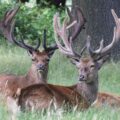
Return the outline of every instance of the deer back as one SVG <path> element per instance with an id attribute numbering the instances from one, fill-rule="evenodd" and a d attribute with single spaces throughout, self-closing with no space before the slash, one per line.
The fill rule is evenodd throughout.
<path id="1" fill-rule="evenodd" d="M 119 108 L 120 106 L 120 96 L 110 93 L 103 92 L 99 92 L 96 100 L 93 104 L 92 106 L 95 107 L 104 107 L 105 106 Z"/>
<path id="2" fill-rule="evenodd" d="M 28 87 L 21 90 L 21 93 L 19 97 L 18 104 L 19 105 L 20 105 L 22 109 L 28 110 L 32 110 L 32 109 L 36 110 L 40 110 L 49 108 L 53 107 L 54 108 L 66 107 L 67 104 L 67 107 L 75 107 L 75 106 L 79 108 L 79 109 L 83 109 L 88 108 L 89 105 L 87 103 L 83 97 L 78 94 L 75 90 L 67 88 L 66 86 L 50 85 L 51 84 L 44 85 L 40 84 L 38 85 L 33 85 Z"/>

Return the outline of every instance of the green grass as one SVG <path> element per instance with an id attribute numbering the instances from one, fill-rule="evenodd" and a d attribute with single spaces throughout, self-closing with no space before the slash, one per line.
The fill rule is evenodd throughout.
<path id="1" fill-rule="evenodd" d="M 18 117 L 19 120 L 67 120 L 115 120 L 120 120 L 120 109 L 116 109 L 105 107 L 107 108 L 101 108 L 97 109 L 95 108 L 91 108 L 83 112 L 80 111 L 64 112 L 62 110 L 56 111 L 58 112 L 53 111 L 49 111 L 45 114 L 32 112 L 33 113 L 20 113 Z M 12 74 L 22 75 L 26 74 L 31 64 L 31 62 L 29 56 L 28 56 L 26 51 L 17 47 L 9 46 L 8 47 L 0 46 L 0 74 L 9 74 L 14 73 Z M 49 83 L 64 85 L 71 85 L 76 83 L 77 82 L 78 74 L 76 69 L 74 65 L 71 64 L 67 58 L 63 56 L 57 51 L 52 58 L 50 62 L 49 71 Z M 99 76 L 99 82 L 100 82 L 99 86 L 99 90 L 102 91 L 107 92 L 111 92 L 120 95 L 120 62 L 116 63 L 112 62 L 105 64 L 100 71 Z M 8 120 L 9 116 L 7 112 L 6 107 L 0 104 L 0 120 Z"/>

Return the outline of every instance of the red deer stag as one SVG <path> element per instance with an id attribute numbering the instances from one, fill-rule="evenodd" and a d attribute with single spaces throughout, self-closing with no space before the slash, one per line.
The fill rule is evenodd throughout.
<path id="1" fill-rule="evenodd" d="M 120 96 L 109 93 L 102 92 L 98 92 L 97 99 L 94 103 L 94 105 L 92 106 L 98 107 L 106 104 L 107 105 L 114 107 L 120 107 Z M 120 21 L 116 14 L 115 13 L 113 9 L 112 12 L 112 13 L 115 20 L 116 26 L 119 27 L 120 25 Z M 70 18 L 72 17 L 72 14 L 68 11 Z M 74 87 L 69 87 L 70 89 L 74 89 Z M 119 32 L 120 31 L 116 32 L 119 33 Z"/>
<path id="2" fill-rule="evenodd" d="M 9 10 L 5 15 L 3 20 L 0 23 L 0 27 L 3 31 L 3 35 L 7 38 L 8 41 L 11 41 L 20 47 L 23 48 L 28 51 L 31 57 L 32 61 L 32 65 L 27 74 L 23 76 L 11 75 L 0 75 L 0 91 L 5 93 L 7 95 L 13 96 L 17 89 L 19 88 L 23 88 L 28 86 L 31 85 L 39 83 L 46 83 L 47 79 L 48 70 L 49 62 L 50 59 L 54 52 L 57 48 L 57 45 L 52 46 L 48 47 L 47 48 L 46 41 L 46 30 L 44 30 L 43 46 L 44 50 L 40 51 L 38 50 L 40 45 L 40 40 L 38 39 L 37 43 L 35 48 L 26 44 L 25 43 L 23 39 L 21 41 L 17 41 L 14 35 L 14 30 L 13 32 L 14 26 L 14 22 L 13 18 L 16 14 L 19 8 L 18 6 L 16 9 Z"/>
<path id="3" fill-rule="evenodd" d="M 30 86 L 21 90 L 21 92 L 18 98 L 18 102 L 17 104 L 23 109 L 31 110 L 33 108 L 37 110 L 43 109 L 47 109 L 47 108 L 55 105 L 58 108 L 62 106 L 64 104 L 66 104 L 70 106 L 77 106 L 77 108 L 82 109 L 88 108 L 96 99 L 98 94 L 98 72 L 101 67 L 108 57 L 108 53 L 110 53 L 110 51 L 118 41 L 120 37 L 120 27 L 117 22 L 118 21 L 115 16 L 114 18 L 116 23 L 116 26 L 114 30 L 114 36 L 112 41 L 108 46 L 104 47 L 103 44 L 103 40 L 100 44 L 100 48 L 94 52 L 92 48 L 91 49 L 90 41 L 90 37 L 87 38 L 87 42 L 86 46 L 89 54 L 89 58 L 81 58 L 84 50 L 83 48 L 80 55 L 78 55 L 72 48 L 73 35 L 69 36 L 68 37 L 67 32 L 69 26 L 75 25 L 76 22 L 72 23 L 71 25 L 67 26 L 67 19 L 65 19 L 62 27 L 61 28 L 59 19 L 60 20 L 58 15 L 57 13 L 54 17 L 54 29 L 56 36 L 56 42 L 60 51 L 70 59 L 75 64 L 78 69 L 79 75 L 79 80 L 77 84 L 72 86 L 63 86 L 48 84 L 39 84 Z M 63 40 L 64 45 L 61 45 L 58 39 L 60 38 Z M 81 14 L 80 9 L 76 9 L 78 10 Z"/>
<path id="4" fill-rule="evenodd" d="M 96 107 L 104 105 L 108 105 L 112 107 L 120 107 L 120 96 L 109 93 L 101 92 L 99 92 L 97 96 L 97 100 L 93 103 L 95 105 L 92 105 Z M 114 45 L 114 41 L 118 42 L 116 41 L 119 40 L 120 36 L 119 38 L 120 28 L 120 19 L 119 19 L 113 9 L 112 11 L 111 11 L 115 21 L 116 25 L 117 26 L 113 29 L 116 29 L 117 33 L 116 31 L 116 35 L 115 37 L 115 33 L 114 31 L 114 35 L 112 43 L 106 47 L 107 50 L 110 46 Z M 92 52 L 90 50 L 91 50 L 91 48 L 90 48 L 89 52 L 93 54 L 91 55 L 97 57 L 104 58 L 104 55 L 106 57 L 107 52 L 109 53 L 109 51 L 105 52 L 104 53 L 103 52 L 101 56 L 97 56 L 100 54 L 102 53 L 100 53 L 98 54 L 94 53 L 92 49 Z M 103 47 L 103 41 L 101 41 L 101 43 L 100 49 L 103 49 L 101 47 Z M 68 87 L 71 89 L 74 89 L 73 85 L 72 87 Z M 62 31 L 57 31 L 60 32 L 61 32 L 62 35 Z M 116 36 L 116 40 L 114 40 L 115 38 Z M 95 52 L 97 51 L 98 53 L 97 49 Z M 70 14 L 69 16 L 71 16 Z"/>
<path id="5" fill-rule="evenodd" d="M 97 99 L 94 104 L 93 106 L 98 106 L 96 107 L 100 106 L 105 105 L 105 104 L 112 107 L 120 107 L 120 96 L 115 95 L 110 93 L 100 92 L 98 92 Z M 119 19 L 114 11 L 115 10 L 112 10 L 112 14 L 114 18 L 116 24 L 117 30 L 117 32 L 115 33 L 119 34 L 120 32 L 119 33 L 120 29 L 119 27 L 120 25 L 120 19 Z M 92 53 L 94 54 L 92 55 L 98 56 L 98 54 L 96 55 L 96 53 Z M 101 46 L 102 48 L 103 41 L 101 41 Z M 107 47 L 106 46 L 106 50 L 110 45 L 111 47 L 112 43 Z M 115 35 L 118 37 L 117 40 L 119 39 L 119 35 Z M 103 55 L 105 54 L 105 58 L 106 57 L 106 53 L 105 53 L 101 54 Z M 102 59 L 104 56 L 101 56 Z M 63 31 L 58 31 L 61 32 Z M 102 53 L 98 53 L 100 54 Z"/>
<path id="6" fill-rule="evenodd" d="M 114 34 L 112 42 L 108 46 L 104 47 L 103 44 L 103 39 L 100 43 L 100 46 L 98 50 L 95 51 L 91 48 L 90 43 L 90 38 L 88 35 L 87 42 L 87 49 L 90 55 L 89 60 L 87 57 L 87 59 L 85 58 L 79 61 L 79 58 L 78 60 L 79 62 L 75 61 L 78 59 L 76 59 L 72 56 L 73 58 L 71 59 L 74 64 L 76 64 L 76 65 L 80 71 L 78 72 L 84 75 L 80 76 L 84 78 L 81 78 L 86 80 L 86 79 L 89 75 L 93 77 L 92 78 L 91 80 L 93 80 L 98 77 L 97 73 L 99 69 L 100 69 L 102 65 L 106 60 L 110 51 L 119 40 L 120 38 L 120 19 L 119 19 L 114 11 L 115 10 L 111 10 L 113 16 L 116 24 L 116 27 L 114 29 Z M 120 107 L 120 98 L 119 96 L 108 93 L 101 92 L 101 93 L 99 92 L 97 96 L 97 99 L 94 105 L 99 106 L 101 106 L 106 104 L 113 107 L 114 106 Z M 69 58 L 70 56 L 69 54 L 68 56 L 69 49 L 70 44 L 69 46 L 67 39 L 66 41 L 67 36 L 63 33 L 67 30 L 64 27 L 60 29 L 60 23 L 59 23 L 54 27 L 57 35 L 58 36 L 56 40 L 59 49 L 62 53 L 67 55 Z M 58 40 L 58 37 L 60 37 L 64 42 L 65 40 L 66 45 L 68 49 L 66 49 L 62 46 Z M 95 71 L 91 72 L 90 70 L 89 63 L 90 65 L 92 60 L 95 63 L 90 67 Z M 72 38 L 68 41 L 71 41 L 72 43 Z M 73 89 L 73 87 L 70 88 Z M 64 25 L 66 25 L 65 23 Z M 96 70 L 95 68 L 96 66 Z M 87 80 L 89 80 L 88 78 Z M 56 29 L 57 28 L 59 29 Z"/>

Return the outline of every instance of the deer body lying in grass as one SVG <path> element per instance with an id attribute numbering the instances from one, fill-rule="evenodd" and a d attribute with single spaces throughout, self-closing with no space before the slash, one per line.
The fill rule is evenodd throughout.
<path id="1" fill-rule="evenodd" d="M 39 83 L 43 84 L 46 83 L 47 79 L 48 71 L 49 61 L 54 52 L 57 48 L 57 46 L 56 45 L 48 47 L 47 48 L 46 41 L 46 30 L 44 30 L 43 46 L 44 50 L 40 51 L 38 50 L 40 45 L 40 41 L 38 38 L 36 45 L 36 47 L 28 46 L 30 45 L 25 44 L 24 40 L 21 38 L 22 39 L 21 41 L 17 41 L 14 35 L 14 19 L 13 19 L 17 12 L 19 8 L 20 7 L 18 7 L 13 9 L 6 12 L 6 13 L 3 20 L 0 21 L 0 29 L 2 30 L 3 34 L 7 39 L 10 43 L 11 42 L 24 49 L 27 50 L 31 58 L 32 62 L 31 68 L 29 70 L 27 74 L 22 76 L 14 75 L 0 75 L 0 91 L 5 93 L 6 96 L 13 96 L 16 92 L 18 88 L 22 88 L 20 89 L 27 87 L 27 86 Z"/>
<path id="2" fill-rule="evenodd" d="M 93 104 L 92 105 L 93 107 L 97 107 L 97 108 L 106 106 L 111 107 L 120 108 L 120 96 L 115 94 L 103 92 L 99 92 L 97 96 L 97 98 Z"/>
<path id="3" fill-rule="evenodd" d="M 68 57 L 76 66 L 78 70 L 79 75 L 79 79 L 77 84 L 72 86 L 63 86 L 48 84 L 39 84 L 30 86 L 25 88 L 21 90 L 20 94 L 16 97 L 18 97 L 17 105 L 21 107 L 21 109 L 29 110 L 33 109 L 37 110 L 46 109 L 50 107 L 56 106 L 56 108 L 58 108 L 64 105 L 64 104 L 72 107 L 76 107 L 75 106 L 79 109 L 85 109 L 92 105 L 96 99 L 98 95 L 98 83 L 99 85 L 98 77 L 98 72 L 101 67 L 108 57 L 108 54 L 110 51 L 118 41 L 120 37 L 120 27 L 118 24 L 118 20 L 115 16 L 114 10 L 112 13 L 116 23 L 116 26 L 114 30 L 114 34 L 112 42 L 107 46 L 105 48 L 103 45 L 103 41 L 100 42 L 100 48 L 94 52 L 92 48 L 91 47 L 90 43 L 90 39 L 89 35 L 87 38 L 87 42 L 86 47 L 89 54 L 89 57 L 85 58 L 82 58 L 82 54 L 85 49 L 86 48 L 82 49 L 82 50 L 80 55 L 73 50 L 71 45 L 74 37 L 73 38 L 74 33 L 68 37 L 67 32 L 69 28 L 67 25 L 67 19 L 65 19 L 62 28 L 60 25 L 59 17 L 57 13 L 54 17 L 54 29 L 56 37 L 56 42 L 61 53 L 62 53 Z M 60 45 L 59 39 L 60 37 L 63 41 L 64 45 Z M 79 8 L 77 8 L 77 10 L 78 14 L 82 16 L 82 14 Z M 70 27 L 75 25 L 76 24 L 75 20 L 73 23 L 69 25 Z"/>
<path id="4" fill-rule="evenodd" d="M 97 107 L 101 107 L 106 105 L 112 107 L 120 107 L 120 96 L 118 95 L 117 95 L 110 93 L 102 92 L 98 92 L 97 97 L 97 98 L 93 104 L 92 106 Z M 110 46 L 111 46 L 117 43 L 120 38 L 119 36 L 120 34 L 120 27 L 119 29 L 120 25 L 120 20 L 115 13 L 113 9 L 112 12 L 112 14 L 114 18 L 116 24 L 116 28 L 113 29 L 116 29 L 117 32 L 115 34 L 115 30 L 114 33 L 114 35 L 113 40 L 111 44 L 106 47 L 107 50 Z M 89 50 L 92 55 L 95 56 L 104 57 L 104 56 L 110 52 L 111 51 L 108 51 L 104 52 L 105 48 L 104 47 L 103 53 L 100 52 L 99 50 L 101 50 L 102 52 L 103 42 L 102 40 L 101 43 L 100 49 L 95 51 L 91 50 L 93 51 Z M 73 85 L 70 89 L 74 89 Z M 101 56 L 98 55 L 100 54 L 103 54 L 103 56 L 101 55 Z M 61 32 L 63 31 L 59 31 L 59 33 Z M 115 40 L 116 38 L 116 42 Z M 116 37 L 115 35 L 116 34 Z"/>
<path id="5" fill-rule="evenodd" d="M 93 106 L 97 107 L 101 107 L 107 105 L 111 107 L 120 107 L 120 96 L 118 95 L 117 95 L 110 93 L 102 92 L 98 92 L 96 101 L 93 103 Z M 120 20 L 114 11 L 115 10 L 112 10 L 112 14 L 114 18 L 116 25 L 117 26 L 113 29 L 116 29 L 117 32 L 115 33 L 114 31 L 113 41 L 111 41 L 115 43 L 113 43 L 112 43 L 105 48 L 107 49 L 111 46 L 113 45 L 114 47 L 114 44 L 118 44 L 117 43 L 120 38 L 119 37 L 120 31 L 120 27 L 119 29 L 120 25 Z M 108 55 L 105 55 L 111 52 L 109 51 L 105 52 L 101 53 L 101 52 L 97 50 L 95 52 L 97 53 L 94 53 L 93 49 L 92 52 L 90 50 L 90 53 L 94 54 L 92 55 L 95 56 L 99 56 L 99 54 L 104 54 L 100 56 L 101 58 Z M 103 51 L 102 50 L 103 44 L 102 42 L 104 41 L 101 41 L 101 45 L 99 50 Z M 72 16 L 70 12 L 68 10 L 68 13 L 71 19 Z M 71 89 L 74 89 L 73 85 L 72 87 L 68 87 Z M 63 31 L 58 31 L 61 32 Z M 115 35 L 116 33 L 116 37 Z M 116 42 L 115 40 L 116 38 Z M 84 16 L 83 17 L 84 19 Z"/>

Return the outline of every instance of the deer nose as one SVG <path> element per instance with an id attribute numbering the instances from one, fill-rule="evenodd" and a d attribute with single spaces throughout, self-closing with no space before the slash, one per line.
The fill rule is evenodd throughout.
<path id="1" fill-rule="evenodd" d="M 43 64 L 39 64 L 38 66 L 37 64 L 37 69 L 39 70 L 43 70 L 45 66 Z"/>
<path id="2" fill-rule="evenodd" d="M 85 79 L 84 75 L 80 75 L 79 77 L 79 81 L 84 81 Z"/>

